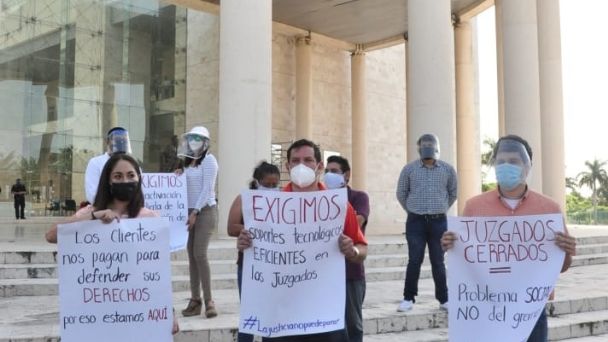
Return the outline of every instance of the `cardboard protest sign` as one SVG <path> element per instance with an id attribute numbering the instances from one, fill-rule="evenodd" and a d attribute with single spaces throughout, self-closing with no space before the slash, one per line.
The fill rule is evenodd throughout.
<path id="1" fill-rule="evenodd" d="M 57 258 L 59 274 L 60 330 L 61 340 L 66 342 L 75 341 L 152 341 L 157 342 L 172 341 L 171 331 L 173 322 L 171 277 L 169 249 L 169 230 L 167 220 L 162 218 L 143 218 L 139 219 L 122 219 L 106 225 L 98 220 L 91 220 L 62 225 L 58 226 L 58 251 Z"/>
<path id="2" fill-rule="evenodd" d="M 142 176 L 142 189 L 145 201 L 145 206 L 149 209 L 158 212 L 161 217 L 166 217 L 170 224 L 170 246 L 171 252 L 185 248 L 187 243 L 188 233 L 186 224 L 188 219 L 188 212 L 187 185 L 186 176 L 183 174 L 179 176 L 173 173 L 144 173 Z"/>
<path id="3" fill-rule="evenodd" d="M 339 249 L 338 240 L 343 231 L 347 205 L 346 189 L 314 192 L 249 191 L 241 193 L 245 229 L 253 235 L 253 246 L 245 250 L 239 331 L 246 333 L 270 337 L 311 334 L 342 329 L 344 325 L 345 295 L 345 260 Z"/>
<path id="4" fill-rule="evenodd" d="M 448 251 L 449 327 L 449 341 L 489 341 L 500 342 L 525 341 L 530 334 L 552 291 L 559 275 L 566 254 L 555 245 L 556 232 L 563 232 L 563 219 L 561 214 L 499 217 L 448 217 L 448 229 L 457 233 L 459 237 L 452 249 Z"/>

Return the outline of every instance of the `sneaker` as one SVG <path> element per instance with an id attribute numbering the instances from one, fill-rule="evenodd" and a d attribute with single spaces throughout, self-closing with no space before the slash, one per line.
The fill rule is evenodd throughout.
<path id="1" fill-rule="evenodd" d="M 213 300 L 206 301 L 205 308 L 206 306 L 205 315 L 207 318 L 212 318 L 217 316 L 217 311 L 214 304 Z"/>
<path id="2" fill-rule="evenodd" d="M 413 301 L 407 300 L 402 300 L 397 309 L 398 312 L 405 312 L 411 310 L 413 306 Z"/>
<path id="3" fill-rule="evenodd" d="M 182 315 L 185 317 L 200 315 L 202 306 L 202 304 L 201 300 L 190 299 L 190 300 L 186 309 L 182 310 Z"/>
<path id="4" fill-rule="evenodd" d="M 448 311 L 448 307 L 449 307 L 447 300 L 446 302 L 439 305 L 440 310 L 445 310 L 446 312 Z"/>

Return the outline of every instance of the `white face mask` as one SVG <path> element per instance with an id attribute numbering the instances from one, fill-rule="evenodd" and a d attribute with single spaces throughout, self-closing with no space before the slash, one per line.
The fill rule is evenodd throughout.
<path id="1" fill-rule="evenodd" d="M 315 170 L 312 169 L 303 164 L 299 164 L 291 169 L 290 172 L 290 177 L 291 181 L 299 187 L 307 187 L 311 185 L 316 179 L 316 175 Z"/>
<path id="2" fill-rule="evenodd" d="M 346 184 L 343 174 L 334 173 L 330 172 L 326 172 L 324 176 L 324 182 L 328 189 L 336 189 L 344 187 Z"/>
<path id="3" fill-rule="evenodd" d="M 199 141 L 192 140 L 188 142 L 189 146 L 192 151 L 197 151 L 202 147 L 204 143 L 201 139 L 201 141 Z"/>

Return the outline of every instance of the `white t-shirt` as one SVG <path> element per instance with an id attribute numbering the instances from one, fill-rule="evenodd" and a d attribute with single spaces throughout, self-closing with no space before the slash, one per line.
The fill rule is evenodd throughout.
<path id="1" fill-rule="evenodd" d="M 89 203 L 93 203 L 96 195 L 100 177 L 103 169 L 106 163 L 110 157 L 108 153 L 104 153 L 104 154 L 91 158 L 88 163 L 85 173 L 85 189 L 86 199 Z"/>

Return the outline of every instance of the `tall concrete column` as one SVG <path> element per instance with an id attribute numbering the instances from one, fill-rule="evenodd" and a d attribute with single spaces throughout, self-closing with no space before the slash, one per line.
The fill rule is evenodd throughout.
<path id="1" fill-rule="evenodd" d="M 408 94 L 407 103 L 407 112 L 408 159 L 412 160 L 418 157 L 416 142 L 420 135 L 426 133 L 434 133 L 439 137 L 441 148 L 441 159 L 456 167 L 455 103 L 454 48 L 454 41 L 451 17 L 450 0 L 409 0 L 408 5 L 408 43 L 407 56 L 408 60 L 407 79 Z"/>
<path id="2" fill-rule="evenodd" d="M 271 106 L 272 6 L 271 1 L 254 1 L 222 0 L 220 10 L 220 55 L 219 88 L 219 134 L 218 138 L 219 152 L 218 156 L 219 170 L 218 178 L 219 196 L 219 231 L 224 233 L 229 208 L 234 198 L 246 185 L 251 176 L 253 167 L 262 159 L 270 160 L 271 136 Z"/>
<path id="3" fill-rule="evenodd" d="M 312 139 L 312 49 L 310 37 L 298 37 L 296 43 L 296 130 L 296 139 L 304 138 L 308 139 Z"/>
<path id="4" fill-rule="evenodd" d="M 537 10 L 535 1 L 523 0 L 497 0 L 501 6 L 500 16 L 502 37 L 503 72 L 505 123 L 505 134 L 518 134 L 528 141 L 533 151 L 533 160 L 532 175 L 528 182 L 531 188 L 542 192 L 543 158 L 543 152 L 541 148 L 539 65 L 538 52 Z"/>
<path id="5" fill-rule="evenodd" d="M 456 104 L 457 150 L 458 198 L 458 211 L 460 215 L 467 200 L 481 192 L 481 176 L 480 143 L 479 116 L 475 106 L 476 90 L 475 72 L 473 60 L 473 45 L 472 26 L 469 21 L 463 21 L 458 23 L 455 29 L 455 46 Z"/>
<path id="6" fill-rule="evenodd" d="M 357 189 L 367 190 L 367 154 L 368 140 L 366 98 L 366 91 L 365 52 L 359 49 L 352 53 L 351 62 L 351 85 L 352 119 L 352 186 Z"/>
<path id="7" fill-rule="evenodd" d="M 540 105 L 542 129 L 542 147 L 543 151 L 542 158 L 543 165 L 542 184 L 543 193 L 547 195 L 559 203 L 563 211 L 565 207 L 565 171 L 564 148 L 564 126 L 563 109 L 560 22 L 559 0 L 537 0 L 538 35 L 539 49 L 540 84 Z"/>
<path id="8" fill-rule="evenodd" d="M 405 67 L 405 108 L 404 113 L 405 117 L 404 120 L 405 124 L 404 131 L 404 139 L 405 143 L 403 147 L 405 151 L 404 150 L 405 159 L 406 161 L 411 159 L 408 149 L 409 142 L 408 131 L 409 122 L 408 109 L 408 105 L 410 97 L 410 88 L 408 82 L 409 68 L 410 68 L 409 64 L 408 51 L 410 47 L 408 43 L 408 36 L 406 33 L 405 38 L 405 53 L 404 57 Z"/>
<path id="9" fill-rule="evenodd" d="M 498 128 L 499 136 L 505 135 L 504 91 L 503 49 L 502 38 L 502 1 L 500 0 L 495 1 L 495 23 L 496 45 L 497 69 L 497 77 L 498 121 Z"/>

